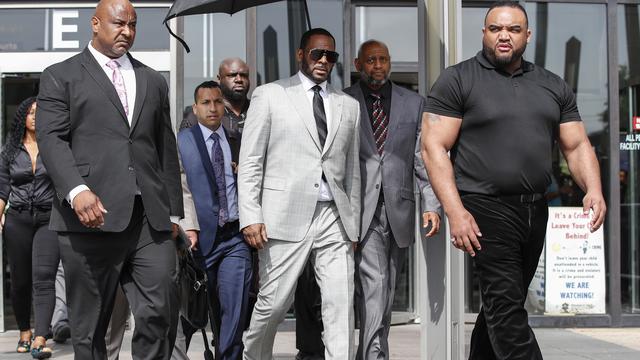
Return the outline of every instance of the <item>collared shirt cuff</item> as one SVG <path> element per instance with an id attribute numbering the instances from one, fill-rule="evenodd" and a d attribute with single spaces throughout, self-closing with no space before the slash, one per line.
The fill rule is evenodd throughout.
<path id="1" fill-rule="evenodd" d="M 86 190 L 90 190 L 88 186 L 84 184 L 81 184 L 72 189 L 67 196 L 66 199 L 72 209 L 73 207 L 73 201 L 77 195 L 81 192 Z"/>
<path id="2" fill-rule="evenodd" d="M 170 216 L 170 219 L 171 223 L 178 225 L 180 225 L 180 217 L 178 216 Z"/>

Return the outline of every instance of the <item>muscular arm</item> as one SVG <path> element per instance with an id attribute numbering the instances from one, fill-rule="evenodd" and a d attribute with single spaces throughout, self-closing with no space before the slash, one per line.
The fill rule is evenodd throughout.
<path id="1" fill-rule="evenodd" d="M 475 249 L 480 250 L 478 238 L 481 234 L 475 221 L 469 212 L 464 208 L 456 187 L 452 163 L 447 153 L 454 145 L 460 130 L 462 119 L 437 115 L 432 113 L 424 113 L 422 122 L 421 153 L 424 162 L 427 168 L 431 185 L 446 214 L 449 219 L 451 236 L 455 246 L 466 251 L 475 256 Z"/>
<path id="2" fill-rule="evenodd" d="M 421 126 L 418 125 L 416 133 L 416 141 L 414 153 L 414 173 L 420 194 L 422 215 L 423 228 L 428 228 L 431 222 L 431 228 L 427 234 L 426 232 L 426 237 L 430 237 L 438 233 L 440 225 L 440 217 L 439 215 L 441 208 L 440 204 L 434 192 L 421 155 Z"/>
<path id="3" fill-rule="evenodd" d="M 599 165 L 594 151 L 591 145 L 582 122 L 578 121 L 573 121 L 560 124 L 558 141 L 562 152 L 566 159 L 573 179 L 586 194 L 583 200 L 583 210 L 586 215 L 590 210 L 594 210 L 590 223 L 590 227 L 592 232 L 596 231 L 602 224 L 604 220 L 606 212 L 606 204 L 602 192 Z"/>

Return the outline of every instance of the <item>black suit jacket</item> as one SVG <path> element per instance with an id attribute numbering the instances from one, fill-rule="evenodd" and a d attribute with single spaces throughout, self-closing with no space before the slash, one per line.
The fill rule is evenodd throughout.
<path id="1" fill-rule="evenodd" d="M 136 96 L 131 127 L 112 83 L 87 48 L 81 53 L 46 69 L 41 75 L 40 90 L 37 101 L 37 137 L 42 159 L 54 184 L 58 201 L 54 201 L 50 224 L 51 230 L 75 232 L 98 231 L 83 226 L 65 198 L 74 187 L 85 183 L 101 200 L 107 211 L 101 231 L 114 232 L 123 231 L 130 222 L 136 190 L 140 190 L 147 218 L 153 229 L 160 231 L 171 230 L 170 215 L 183 216 L 180 177 L 175 138 L 169 114 L 168 86 L 160 74 L 129 56 L 135 72 L 136 82 Z"/>

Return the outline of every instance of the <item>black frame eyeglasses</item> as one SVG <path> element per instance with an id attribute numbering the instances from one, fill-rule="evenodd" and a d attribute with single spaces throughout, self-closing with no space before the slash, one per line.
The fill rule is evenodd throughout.
<path id="1" fill-rule="evenodd" d="M 334 64 L 338 61 L 339 55 L 340 54 L 336 52 L 331 50 L 314 48 L 309 51 L 309 55 L 312 61 L 319 61 L 323 56 L 327 56 L 326 57 L 327 62 Z"/>

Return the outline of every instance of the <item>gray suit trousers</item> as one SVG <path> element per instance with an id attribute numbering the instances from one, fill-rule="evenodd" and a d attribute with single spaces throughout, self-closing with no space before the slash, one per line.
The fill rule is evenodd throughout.
<path id="1" fill-rule="evenodd" d="M 379 201 L 373 219 L 365 237 L 358 247 L 355 254 L 356 272 L 355 276 L 356 286 L 356 308 L 358 312 L 360 321 L 359 345 L 357 353 L 357 360 L 368 360 L 389 359 L 388 335 L 391 321 L 392 309 L 398 273 L 401 269 L 406 248 L 399 248 L 395 240 L 387 218 L 385 204 Z"/>
<path id="2" fill-rule="evenodd" d="M 269 238 L 265 248 L 259 251 L 259 267 L 260 289 L 253 312 L 249 329 L 245 331 L 243 338 L 245 347 L 243 355 L 244 360 L 273 360 L 273 345 L 278 326 L 282 322 L 294 299 L 294 293 L 298 279 L 303 270 L 308 259 L 312 264 L 322 297 L 322 318 L 325 325 L 322 338 L 325 345 L 325 360 L 349 360 L 354 358 L 354 313 L 353 306 L 354 284 L 354 262 L 353 245 L 349 240 L 340 220 L 337 208 L 333 202 L 318 202 L 307 234 L 301 241 L 295 242 Z"/>

